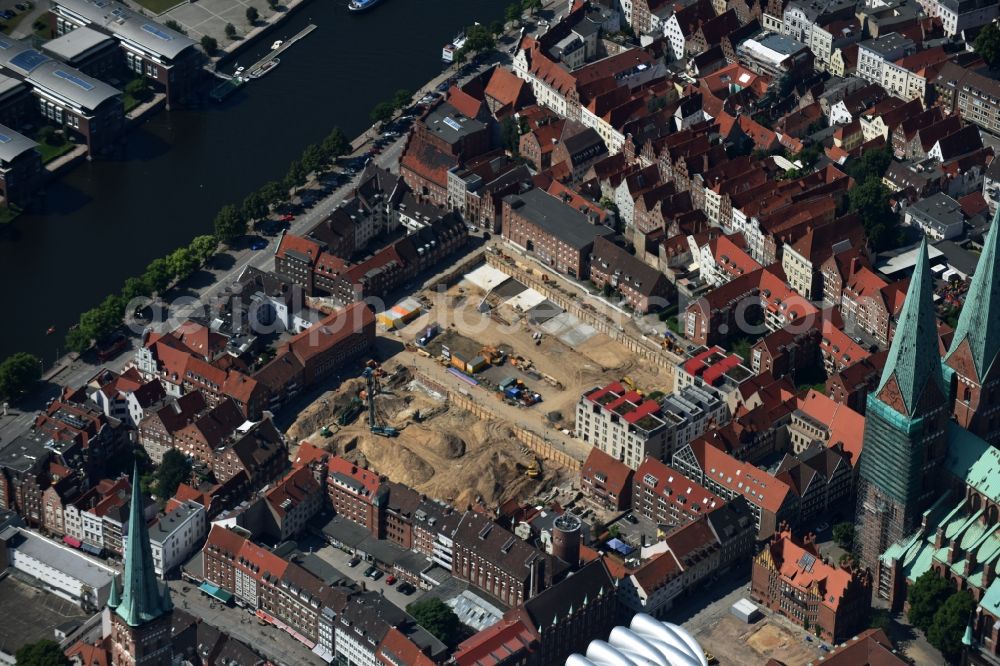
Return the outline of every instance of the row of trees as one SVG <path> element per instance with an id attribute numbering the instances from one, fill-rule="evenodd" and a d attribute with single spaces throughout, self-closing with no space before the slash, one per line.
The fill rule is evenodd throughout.
<path id="1" fill-rule="evenodd" d="M 163 292 L 171 284 L 189 277 L 214 255 L 220 243 L 229 243 L 245 233 L 249 222 L 267 217 L 272 207 L 288 201 L 293 190 L 306 184 L 309 174 L 329 167 L 336 158 L 350 151 L 350 143 L 340 128 L 334 128 L 322 142 L 307 146 L 298 160 L 293 161 L 284 179 L 270 182 L 246 197 L 240 206 L 229 204 L 221 208 L 214 221 L 214 234 L 198 236 L 187 246 L 176 249 L 167 256 L 153 260 L 141 276 L 127 278 L 120 293 L 110 295 L 99 305 L 83 313 L 78 324 L 67 333 L 66 344 L 71 351 L 83 352 L 95 341 L 111 333 L 122 323 L 126 305 L 133 299 Z"/>
<path id="2" fill-rule="evenodd" d="M 309 174 L 323 171 L 329 168 L 337 158 L 347 154 L 351 148 L 350 142 L 340 128 L 335 128 L 320 143 L 307 146 L 300 157 L 289 165 L 288 171 L 283 179 L 266 183 L 260 188 L 246 196 L 241 205 L 227 204 L 218 213 L 214 221 L 215 236 L 220 242 L 229 243 L 244 234 L 249 223 L 265 218 L 270 212 L 272 208 L 289 201 L 294 191 L 307 183 Z"/>
<path id="3" fill-rule="evenodd" d="M 541 0 L 517 0 L 505 8 L 505 21 L 519 26 L 525 11 L 534 16 L 534 13 L 542 8 L 542 4 Z"/>
<path id="4" fill-rule="evenodd" d="M 383 124 L 391 120 L 397 111 L 407 108 L 411 103 L 413 96 L 413 92 L 407 89 L 399 89 L 394 94 L 391 100 L 378 103 L 371 112 L 370 116 L 373 122 Z"/>
<path id="5" fill-rule="evenodd" d="M 42 364 L 40 359 L 28 353 L 20 352 L 5 359 L 0 365 L 0 401 L 13 400 L 25 393 L 42 375 Z"/>

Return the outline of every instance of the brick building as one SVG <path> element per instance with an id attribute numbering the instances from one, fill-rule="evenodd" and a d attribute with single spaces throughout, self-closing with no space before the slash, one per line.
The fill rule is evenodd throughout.
<path id="1" fill-rule="evenodd" d="M 501 233 L 505 239 L 515 245 L 526 250 L 544 263 L 558 271 L 579 279 L 584 279 L 589 276 L 591 251 L 597 238 L 611 236 L 614 232 L 607 227 L 595 225 L 586 215 L 538 189 L 534 189 L 519 195 L 511 195 L 503 199 Z"/>
<path id="2" fill-rule="evenodd" d="M 865 625 L 871 605 L 872 586 L 870 574 L 862 570 L 852 571 L 829 564 L 822 559 L 811 537 L 807 537 L 800 542 L 793 540 L 791 532 L 783 530 L 754 559 L 751 586 L 751 593 L 757 601 L 789 618 L 796 624 L 805 625 L 818 630 L 823 640 L 839 643 Z"/>

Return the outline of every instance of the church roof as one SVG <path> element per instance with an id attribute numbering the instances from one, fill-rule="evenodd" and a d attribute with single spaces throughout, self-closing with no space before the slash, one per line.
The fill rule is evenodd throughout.
<path id="1" fill-rule="evenodd" d="M 1000 349 L 1000 319 L 997 315 L 1000 310 L 1000 267 L 998 253 L 1000 233 L 997 228 L 1000 223 L 1000 207 L 998 209 L 986 237 L 970 288 L 963 306 L 946 360 L 950 359 L 964 341 L 968 341 L 978 380 L 983 380 Z"/>
<path id="2" fill-rule="evenodd" d="M 880 395 L 890 382 L 894 379 L 906 411 L 906 416 L 913 417 L 929 382 L 936 382 L 940 395 L 947 395 L 943 383 L 938 346 L 936 319 L 933 302 L 933 288 L 928 256 L 926 238 L 919 247 L 916 265 L 890 348 L 888 357 L 876 395 Z"/>
<path id="3" fill-rule="evenodd" d="M 123 571 L 123 589 L 120 601 L 115 609 L 119 617 L 132 627 L 139 626 L 154 620 L 171 611 L 172 605 L 167 588 L 161 589 L 155 574 L 154 564 L 147 526 L 143 514 L 143 503 L 140 490 L 141 483 L 137 465 L 133 477 L 128 531 Z"/>

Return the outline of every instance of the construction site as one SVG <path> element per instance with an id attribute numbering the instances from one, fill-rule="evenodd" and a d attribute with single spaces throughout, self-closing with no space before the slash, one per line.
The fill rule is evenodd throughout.
<path id="1" fill-rule="evenodd" d="M 461 507 L 477 503 L 493 507 L 513 497 L 526 502 L 550 499 L 556 494 L 568 495 L 590 447 L 573 437 L 575 408 L 582 392 L 593 387 L 622 379 L 648 393 L 671 391 L 672 385 L 668 370 L 640 361 L 625 347 L 568 315 L 536 293 L 490 267 L 481 266 L 444 291 L 416 293 L 407 303 L 407 317 L 379 327 L 378 362 L 370 361 L 358 375 L 326 393 L 301 412 L 286 433 L 293 446 L 304 439 L 433 497 Z"/>

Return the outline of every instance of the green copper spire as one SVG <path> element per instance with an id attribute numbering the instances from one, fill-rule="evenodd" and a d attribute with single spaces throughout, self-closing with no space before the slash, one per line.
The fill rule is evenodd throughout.
<path id="1" fill-rule="evenodd" d="M 114 574 L 112 581 L 107 604 L 110 609 L 115 610 L 121 603 L 118 587 L 118 575 Z"/>
<path id="2" fill-rule="evenodd" d="M 999 206 L 984 242 L 983 250 L 976 267 L 972 282 L 959 318 L 952 342 L 945 359 L 946 364 L 964 341 L 968 341 L 978 380 L 982 381 L 1000 350 L 1000 258 L 998 248 L 1000 241 L 1000 208 Z"/>
<path id="3" fill-rule="evenodd" d="M 973 641 L 973 636 L 972 621 L 970 617 L 970 620 L 966 627 L 961 641 L 964 646 L 968 647 L 972 645 Z"/>
<path id="4" fill-rule="evenodd" d="M 122 598 L 116 609 L 116 613 L 130 626 L 139 626 L 156 619 L 172 610 L 172 605 L 168 595 L 161 592 L 155 573 L 147 526 L 143 516 L 143 503 L 140 491 L 140 479 L 137 464 L 133 476 L 128 534 L 125 549 Z"/>
<path id="5" fill-rule="evenodd" d="M 915 268 L 890 348 L 887 360 L 876 395 L 880 395 L 894 378 L 906 410 L 906 416 L 913 417 L 929 381 L 936 383 L 940 396 L 946 396 L 941 369 L 933 298 L 933 294 L 926 239 L 920 243 Z"/>

